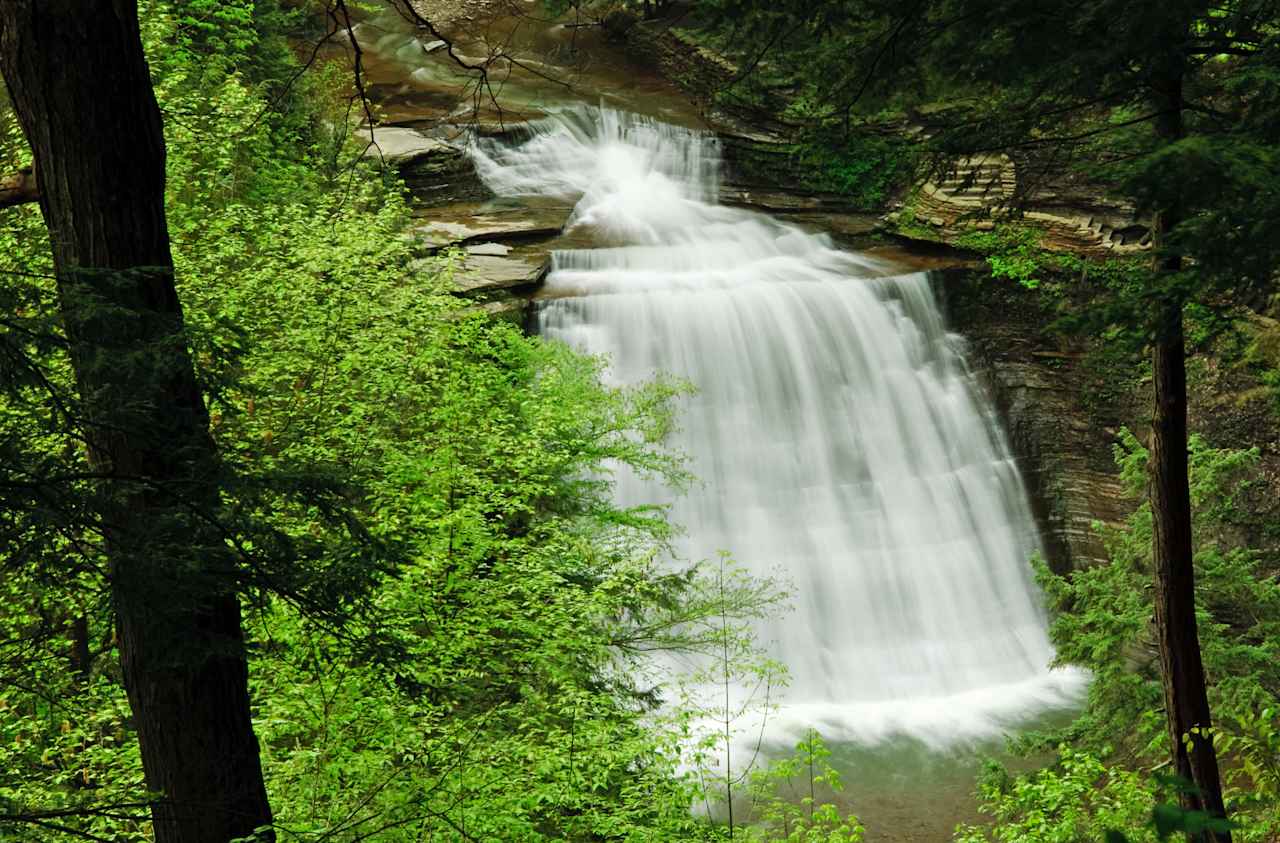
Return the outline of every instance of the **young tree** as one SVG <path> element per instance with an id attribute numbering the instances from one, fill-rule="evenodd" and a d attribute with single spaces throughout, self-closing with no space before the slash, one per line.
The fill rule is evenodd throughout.
<path id="1" fill-rule="evenodd" d="M 776 63 L 797 69 L 831 119 L 849 125 L 849 116 L 867 105 L 932 103 L 946 106 L 926 116 L 935 168 L 960 155 L 1006 151 L 1028 165 L 1057 170 L 1084 158 L 1096 165 L 1095 174 L 1153 215 L 1154 258 L 1147 279 L 1096 309 L 1090 321 L 1120 325 L 1150 348 L 1154 370 L 1150 492 L 1155 522 L 1156 621 L 1174 769 L 1196 787 L 1184 795 L 1185 807 L 1225 814 L 1213 743 L 1201 733 L 1211 724 L 1196 627 L 1187 462 L 1187 405 L 1183 313 L 1188 303 L 1246 302 L 1273 282 L 1280 244 L 1271 221 L 1280 207 L 1280 104 L 1275 93 L 1280 73 L 1280 5 L 1272 0 L 1141 0 L 847 0 L 831 3 L 808 0 L 778 4 L 749 0 L 710 0 L 703 4 L 743 26 Z"/>
<path id="2" fill-rule="evenodd" d="M 220 465 L 209 431 L 208 416 L 186 343 L 182 311 L 177 299 L 164 204 L 165 150 L 160 116 L 140 41 L 137 9 L 133 0 L 5 0 L 0 6 L 0 67 L 33 156 L 40 206 L 50 233 L 61 319 L 80 400 L 79 413 L 95 487 L 93 531 L 108 561 L 121 667 L 137 729 L 148 789 L 156 793 L 151 810 L 159 843 L 224 843 L 272 823 L 247 694 L 247 670 L 234 565 L 218 523 Z"/>

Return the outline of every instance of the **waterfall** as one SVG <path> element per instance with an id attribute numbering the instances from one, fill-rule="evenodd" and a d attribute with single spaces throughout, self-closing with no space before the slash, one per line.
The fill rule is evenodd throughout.
<path id="1" fill-rule="evenodd" d="M 569 227 L 589 234 L 598 248 L 556 251 L 537 319 L 541 333 L 610 359 L 610 377 L 633 383 L 665 371 L 687 379 L 699 390 L 683 403 L 675 446 L 689 455 L 701 484 L 679 499 L 634 476 L 620 476 L 616 494 L 623 503 L 670 501 L 675 521 L 688 529 L 679 551 L 690 560 L 712 558 L 723 548 L 749 570 L 768 575 L 780 567 L 793 583 L 796 612 L 758 630 L 792 678 L 772 728 L 791 732 L 812 725 L 827 735 L 869 741 L 904 733 L 935 744 L 992 734 L 1014 722 L 1071 702 L 1085 679 L 1077 672 L 1048 669 L 1053 653 L 1028 559 L 1040 546 L 1027 496 L 1001 429 L 965 364 L 961 339 L 946 330 L 926 274 L 899 274 L 869 258 L 835 249 L 830 239 L 757 213 L 718 205 L 719 147 L 714 136 L 608 110 L 580 108 L 534 123 L 517 143 L 480 140 L 473 154 L 480 177 L 499 195 L 552 196 L 577 202 Z"/>

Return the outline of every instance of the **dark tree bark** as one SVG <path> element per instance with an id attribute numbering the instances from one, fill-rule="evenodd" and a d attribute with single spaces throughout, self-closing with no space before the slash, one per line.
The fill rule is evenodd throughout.
<path id="1" fill-rule="evenodd" d="M 71 643 L 69 657 L 69 666 L 72 672 L 80 683 L 87 683 L 91 677 L 92 667 L 92 659 L 89 640 L 89 624 L 87 615 L 78 612 L 69 623 L 69 630 Z"/>
<path id="2" fill-rule="evenodd" d="M 233 564 L 212 521 L 218 505 L 218 464 L 205 407 L 185 341 L 164 209 L 165 150 L 161 122 L 140 40 L 136 4 L 130 0 L 0 0 L 0 65 L 15 109 L 34 154 L 40 206 L 51 234 L 59 303 L 81 401 L 91 463 L 104 475 L 99 502 L 115 611 L 123 676 L 136 724 L 148 788 L 158 795 L 152 809 L 158 843 L 223 843 L 271 823 L 247 692 L 247 668 Z"/>
<path id="3" fill-rule="evenodd" d="M 1212 725 L 1197 629 L 1188 461 L 1187 406 L 1183 302 L 1179 299 L 1162 304 L 1156 315 L 1156 334 L 1153 346 L 1153 383 L 1154 401 L 1150 455 L 1149 497 L 1153 515 L 1153 557 L 1156 579 L 1155 627 L 1161 662 L 1166 714 L 1175 773 L 1197 788 L 1180 796 L 1182 807 L 1226 817 L 1216 753 L 1210 738 L 1201 732 Z M 1182 70 L 1180 60 L 1155 78 L 1153 85 L 1162 112 L 1155 125 L 1158 136 L 1168 144 L 1183 138 L 1182 107 Z M 1155 227 L 1156 247 L 1165 246 L 1165 234 L 1180 221 L 1180 208 L 1166 207 L 1156 214 Z M 1182 268 L 1181 257 L 1163 254 L 1156 259 L 1156 272 L 1177 274 Z M 1206 832 L 1205 839 L 1230 843 L 1231 835 L 1225 832 Z"/>

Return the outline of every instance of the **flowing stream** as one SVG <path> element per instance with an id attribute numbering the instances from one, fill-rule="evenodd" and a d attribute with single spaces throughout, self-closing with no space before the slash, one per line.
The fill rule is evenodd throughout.
<path id="1" fill-rule="evenodd" d="M 474 154 L 481 177 L 499 196 L 541 196 L 577 200 L 570 226 L 599 247 L 555 252 L 538 330 L 589 352 L 609 355 L 611 377 L 630 384 L 664 371 L 690 380 L 699 391 L 684 402 L 674 445 L 692 457 L 692 470 L 704 483 L 674 501 L 664 488 L 630 475 L 618 479 L 621 503 L 671 502 L 674 519 L 688 530 L 679 551 L 688 559 L 707 559 L 724 549 L 753 573 L 783 573 L 793 583 L 795 612 L 759 629 L 773 656 L 790 668 L 791 682 L 768 728 L 779 739 L 812 725 L 827 737 L 866 745 L 904 734 L 936 747 L 986 736 L 1071 702 L 1084 682 L 1079 673 L 1048 669 L 1053 653 L 1028 559 L 1040 546 L 1026 493 L 996 419 L 966 367 L 960 338 L 947 332 L 926 274 L 895 274 L 888 265 L 834 248 L 830 240 L 764 215 L 716 204 L 720 157 L 714 136 L 611 110 L 578 107 L 534 123 L 519 142 L 480 140 Z"/>

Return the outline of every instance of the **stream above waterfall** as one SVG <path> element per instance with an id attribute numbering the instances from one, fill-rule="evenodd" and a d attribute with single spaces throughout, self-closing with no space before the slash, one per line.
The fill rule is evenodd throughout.
<path id="1" fill-rule="evenodd" d="M 533 4 L 519 1 L 495 4 L 486 15 L 445 27 L 455 43 L 451 53 L 392 9 L 362 17 L 352 28 L 362 51 L 362 66 L 369 94 L 380 110 L 380 122 L 391 124 L 419 124 L 436 121 L 458 127 L 479 125 L 492 129 L 517 125 L 554 109 L 584 102 L 622 108 L 685 126 L 703 126 L 699 112 L 670 81 L 607 41 L 601 29 L 544 19 Z M 491 87 L 478 86 L 479 73 L 464 66 L 478 66 L 491 62 Z M 332 56 L 344 50 L 348 39 L 344 32 L 325 47 Z"/>

